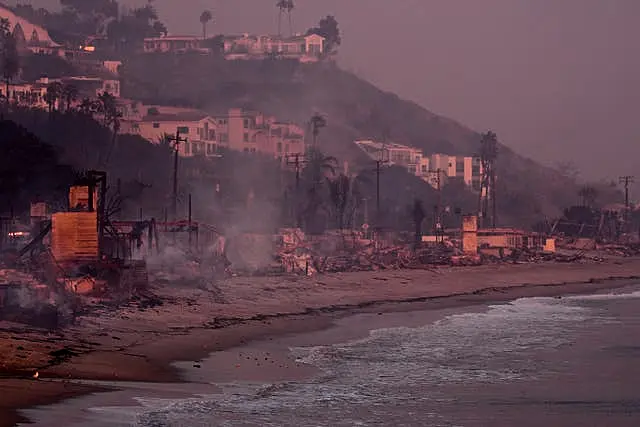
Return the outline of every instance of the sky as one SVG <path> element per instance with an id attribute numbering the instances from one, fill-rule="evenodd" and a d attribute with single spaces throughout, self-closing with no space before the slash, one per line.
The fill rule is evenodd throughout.
<path id="1" fill-rule="evenodd" d="M 294 31 L 303 31 L 328 14 L 335 15 L 344 34 L 338 60 L 343 67 L 404 98 L 415 101 L 435 113 L 452 118 L 477 131 L 494 130 L 501 141 L 523 154 L 550 165 L 572 161 L 586 179 L 615 178 L 619 175 L 633 175 L 640 162 L 640 60 L 640 0 L 295 0 Z M 161 17 L 173 34 L 200 34 L 199 14 L 206 8 L 215 13 L 211 33 L 275 33 L 277 26 L 276 0 L 153 0 Z M 144 4 L 147 0 L 128 0 L 127 4 Z M 30 0 L 35 6 L 48 0 Z"/>

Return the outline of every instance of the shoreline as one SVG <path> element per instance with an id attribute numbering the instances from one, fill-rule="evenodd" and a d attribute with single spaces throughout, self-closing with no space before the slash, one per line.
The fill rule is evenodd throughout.
<path id="1" fill-rule="evenodd" d="M 420 285 L 417 294 L 414 286 L 392 295 L 379 291 L 372 294 L 387 297 L 375 299 L 362 295 L 354 300 L 351 295 L 334 295 L 329 298 L 334 304 L 320 305 L 317 297 L 307 300 L 316 302 L 301 310 L 287 312 L 274 307 L 253 305 L 257 314 L 240 316 L 217 316 L 200 324 L 173 325 L 168 320 L 162 329 L 155 325 L 153 331 L 144 331 L 155 316 L 132 319 L 127 309 L 123 319 L 101 319 L 94 325 L 85 318 L 82 324 L 60 334 L 67 349 L 69 343 L 88 341 L 88 335 L 94 335 L 86 350 L 72 355 L 66 360 L 40 370 L 41 378 L 67 378 L 69 382 L 36 381 L 16 378 L 0 380 L 0 388 L 12 387 L 13 400 L 1 405 L 0 427 L 26 421 L 17 411 L 22 408 L 45 405 L 76 396 L 110 390 L 100 387 L 75 383 L 70 379 L 147 382 L 185 382 L 184 373 L 175 366 L 175 362 L 196 363 L 216 352 L 244 346 L 251 342 L 323 330 L 331 327 L 336 320 L 361 313 L 390 313 L 467 307 L 482 304 L 511 301 L 523 297 L 548 297 L 609 291 L 628 287 L 640 279 L 640 259 L 626 259 L 618 262 L 577 266 L 561 264 L 526 266 L 503 266 L 490 271 L 486 268 L 455 268 L 440 272 L 400 270 L 368 273 L 369 287 L 375 287 L 375 281 L 390 282 L 395 286 L 402 286 L 404 280 L 432 279 L 437 275 L 449 285 L 439 291 Z M 352 273 L 296 280 L 311 289 L 313 284 L 330 287 L 336 282 L 344 284 L 363 275 Z M 249 281 L 254 287 L 268 287 L 274 278 L 235 278 L 223 285 L 232 287 Z M 105 327 L 114 326 L 111 333 L 96 337 L 96 326 Z M 176 306 L 166 305 L 156 314 L 161 317 L 168 311 L 175 311 Z M 549 283 L 545 279 L 549 271 L 558 276 L 558 281 Z M 505 282 L 519 276 L 530 280 L 511 283 Z M 130 330 L 121 330 L 121 320 L 128 321 Z M 472 287 L 464 286 L 467 280 L 476 282 Z M 213 312 L 200 313 L 205 320 Z M 275 278 L 286 284 L 288 278 Z M 239 312 L 246 307 L 235 307 Z M 207 304 L 201 301 L 197 308 Z"/>

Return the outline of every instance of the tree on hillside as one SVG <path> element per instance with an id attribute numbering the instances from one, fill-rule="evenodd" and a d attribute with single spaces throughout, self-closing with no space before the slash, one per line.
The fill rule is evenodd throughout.
<path id="1" fill-rule="evenodd" d="M 82 115 L 92 118 L 98 113 L 101 107 L 100 102 L 97 100 L 88 98 L 84 98 L 81 102 L 77 109 L 78 112 Z"/>
<path id="2" fill-rule="evenodd" d="M 19 57 L 15 38 L 12 35 L 9 30 L 8 21 L 3 19 L 0 23 L 0 67 L 6 86 L 5 93 L 7 104 L 11 101 L 8 96 L 11 81 L 20 71 Z"/>
<path id="3" fill-rule="evenodd" d="M 30 200 L 37 199 L 49 202 L 53 201 L 58 197 L 65 197 L 74 176 L 73 169 L 60 163 L 55 149 L 49 145 L 45 144 L 34 135 L 11 120 L 0 121 L 0 212 L 16 211 L 20 212 L 28 207 Z"/>
<path id="4" fill-rule="evenodd" d="M 203 40 L 207 40 L 207 26 L 213 19 L 212 11 L 206 10 L 201 13 L 200 18 L 200 22 L 202 25 L 203 36 Z"/>
<path id="5" fill-rule="evenodd" d="M 313 146 L 316 147 L 319 134 L 321 129 L 327 126 L 327 121 L 325 117 L 318 113 L 315 113 L 311 118 L 310 125 L 313 137 Z"/>
<path id="6" fill-rule="evenodd" d="M 340 230 L 353 227 L 357 211 L 363 200 L 363 186 L 371 182 L 363 175 L 358 175 L 351 177 L 341 173 L 339 175 L 327 178 L 331 205 L 334 212 L 334 222 L 336 227 Z"/>
<path id="7" fill-rule="evenodd" d="M 67 84 L 62 87 L 61 99 L 65 105 L 65 111 L 70 111 L 73 103 L 77 100 L 78 94 L 78 89 L 72 84 Z"/>
<path id="8" fill-rule="evenodd" d="M 167 28 L 158 18 L 157 12 L 150 3 L 142 7 L 134 9 L 128 14 L 124 15 L 118 20 L 114 20 L 110 22 L 106 30 L 109 40 L 116 51 L 127 51 L 131 52 L 140 47 L 144 39 L 148 37 L 157 37 L 167 34 Z"/>
<path id="9" fill-rule="evenodd" d="M 335 53 L 337 49 L 341 44 L 342 40 L 338 23 L 335 17 L 331 15 L 329 15 L 320 20 L 318 26 L 312 28 L 307 31 L 307 35 L 316 34 L 325 38 L 324 51 L 325 53 L 330 54 Z"/>
<path id="10" fill-rule="evenodd" d="M 62 95 L 63 91 L 63 87 L 61 83 L 57 82 L 51 82 L 47 87 L 45 95 L 45 101 L 47 104 L 50 117 L 56 109 L 56 107 L 60 107 L 61 102 L 60 102 Z"/>
<path id="11" fill-rule="evenodd" d="M 90 15 L 101 14 L 110 17 L 117 17 L 119 8 L 118 2 L 114 0 L 60 0 L 61 5 L 65 8 L 82 15 Z"/>

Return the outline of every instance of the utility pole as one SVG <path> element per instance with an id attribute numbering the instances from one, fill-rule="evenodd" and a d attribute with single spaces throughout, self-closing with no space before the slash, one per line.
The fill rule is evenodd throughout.
<path id="1" fill-rule="evenodd" d="M 294 154 L 289 154 L 285 155 L 286 163 L 288 165 L 293 165 L 295 169 L 295 189 L 294 204 L 296 226 L 300 228 L 302 225 L 302 221 L 300 217 L 299 211 L 300 187 L 300 180 L 301 176 L 302 166 L 308 162 L 304 159 L 300 159 L 304 154 L 296 153 Z"/>
<path id="2" fill-rule="evenodd" d="M 444 170 L 440 168 L 435 169 L 437 170 L 429 170 L 429 174 L 435 174 L 435 179 L 437 194 L 437 203 L 435 207 L 434 224 L 434 232 L 437 238 L 440 230 L 442 226 L 441 208 L 442 202 L 442 174 Z"/>
<path id="3" fill-rule="evenodd" d="M 385 153 L 387 153 L 387 144 L 390 134 L 390 130 L 386 126 L 382 132 L 382 139 L 383 139 L 381 148 L 379 152 L 380 154 L 379 158 L 376 161 L 376 220 L 378 227 L 380 220 L 381 216 L 380 195 L 380 178 L 382 165 L 390 163 L 390 159 L 385 159 Z"/>
<path id="4" fill-rule="evenodd" d="M 625 211 L 624 215 L 625 227 L 627 227 L 629 219 L 630 204 L 629 199 L 629 188 L 631 183 L 634 183 L 634 176 L 620 176 L 619 179 L 619 183 L 624 184 L 625 192 Z"/>
<path id="5" fill-rule="evenodd" d="M 303 155 L 299 153 L 289 154 L 285 155 L 286 163 L 288 165 L 293 165 L 295 169 L 295 179 L 296 185 L 295 187 L 298 191 L 300 184 L 300 174 L 303 164 L 306 163 L 306 160 L 299 160 Z"/>
<path id="6" fill-rule="evenodd" d="M 174 221 L 177 220 L 177 209 L 178 187 L 178 168 L 179 150 L 179 146 L 181 142 L 187 142 L 187 138 L 180 138 L 180 128 L 177 128 L 175 137 L 169 136 L 168 141 L 175 143 L 174 159 L 173 182 L 172 205 L 172 213 Z"/>
<path id="7" fill-rule="evenodd" d="M 382 165 L 389 163 L 388 160 L 377 159 L 376 162 L 376 216 L 377 216 L 376 220 L 379 224 L 381 216 L 381 199 L 380 178 L 382 167 Z"/>

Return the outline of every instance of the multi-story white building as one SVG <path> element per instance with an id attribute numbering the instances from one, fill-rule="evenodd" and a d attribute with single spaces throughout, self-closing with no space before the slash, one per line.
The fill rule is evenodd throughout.
<path id="1" fill-rule="evenodd" d="M 243 59 L 264 59 L 270 57 L 274 57 L 296 59 L 302 62 L 314 62 L 318 61 L 324 52 L 324 46 L 325 38 L 317 34 L 303 35 L 299 35 L 288 37 L 243 34 L 242 36 L 226 36 L 224 40 L 224 45 L 223 49 L 226 59 L 232 60 Z"/>
<path id="2" fill-rule="evenodd" d="M 463 180 L 465 184 L 476 191 L 480 190 L 481 170 L 480 158 L 465 156 L 453 156 L 437 153 L 427 156 L 419 149 L 396 143 L 385 143 L 369 140 L 359 140 L 354 143 L 373 159 L 387 161 L 392 164 L 405 167 L 408 172 L 423 179 L 437 189 L 439 178 L 441 186 L 447 178 L 458 178 Z"/>

